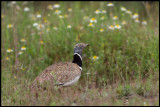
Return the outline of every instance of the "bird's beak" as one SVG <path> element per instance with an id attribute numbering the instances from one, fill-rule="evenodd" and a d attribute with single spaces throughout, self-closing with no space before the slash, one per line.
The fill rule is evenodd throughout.
<path id="1" fill-rule="evenodd" d="M 88 44 L 86 44 L 86 46 L 91 46 Z"/>

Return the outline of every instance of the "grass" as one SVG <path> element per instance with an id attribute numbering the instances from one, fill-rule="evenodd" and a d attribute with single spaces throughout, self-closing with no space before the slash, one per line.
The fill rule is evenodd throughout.
<path id="1" fill-rule="evenodd" d="M 55 2 L 16 2 L 16 4 L 9 2 L 2 2 L 1 15 L 1 37 L 2 41 L 1 46 L 1 66 L 2 72 L 1 81 L 2 105 L 5 106 L 28 105 L 46 105 L 50 106 L 63 105 L 159 105 L 159 27 L 159 3 L 157 2 L 150 3 L 134 2 L 113 2 L 114 6 L 112 7 L 107 7 L 108 2 L 57 2 L 61 7 L 57 9 L 62 12 L 58 15 L 54 13 L 56 9 L 49 9 L 46 6 L 55 4 Z M 30 97 L 30 93 L 27 87 L 31 84 L 38 74 L 42 72 L 45 68 L 52 64 L 59 62 L 71 62 L 73 57 L 73 48 L 75 44 L 81 42 L 89 44 L 91 46 L 83 51 L 83 71 L 80 79 L 78 83 L 71 87 L 65 88 L 63 90 L 63 94 L 59 94 L 58 91 L 44 91 L 40 93 L 38 99 L 32 103 Z M 125 7 L 133 13 L 138 13 L 139 17 L 140 23 L 136 23 L 134 19 L 128 14 L 127 14 L 119 9 L 123 6 Z M 108 26 L 120 24 L 121 29 L 110 30 Z M 88 26 L 91 18 L 95 18 L 98 23 L 93 23 L 93 27 Z M 107 13 L 94 14 L 97 9 L 107 11 Z M 12 48 L 13 52 L 9 53 L 5 50 Z M 147 25 L 142 24 L 142 20 L 146 20 Z M 33 26 L 34 23 L 38 23 L 39 28 Z M 115 16 L 119 16 L 117 20 L 111 19 Z M 29 8 L 29 11 L 24 11 L 25 6 Z M 126 21 L 127 25 L 122 25 L 122 21 Z M 14 27 L 7 28 L 10 23 Z M 67 28 L 68 24 L 72 26 L 70 29 Z M 21 50 L 23 46 L 27 49 L 25 50 Z M 101 27 L 105 32 L 100 32 Z M 24 38 L 25 43 L 20 40 Z M 23 51 L 22 55 L 17 53 Z M 71 13 L 67 10 L 71 8 Z M 40 14 L 40 19 L 36 16 Z M 61 16 L 65 18 L 60 18 L 59 15 L 63 15 Z M 104 20 L 101 19 L 103 15 Z M 96 57 L 99 59 L 92 59 Z"/>

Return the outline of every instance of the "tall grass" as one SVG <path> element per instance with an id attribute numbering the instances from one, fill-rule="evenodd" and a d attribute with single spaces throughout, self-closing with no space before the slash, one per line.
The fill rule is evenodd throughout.
<path id="1" fill-rule="evenodd" d="M 22 101 L 22 96 L 24 93 L 20 91 L 25 89 L 25 87 L 31 83 L 37 75 L 50 65 L 59 62 L 71 62 L 73 57 L 73 48 L 75 44 L 81 42 L 90 44 L 90 48 L 83 50 L 83 72 L 78 84 L 81 86 L 86 86 L 86 80 L 90 85 L 95 83 L 97 87 L 105 87 L 108 85 L 117 84 L 126 84 L 127 88 L 133 82 L 146 81 L 159 82 L 159 29 L 159 5 L 157 1 L 152 4 L 143 4 L 140 2 L 113 2 L 114 6 L 112 7 L 107 7 L 108 2 L 57 2 L 61 5 L 57 10 L 62 11 L 59 15 L 55 14 L 55 9 L 51 10 L 46 6 L 56 4 L 53 2 L 46 2 L 42 3 L 38 2 L 16 2 L 16 4 L 12 4 L 11 2 L 2 2 L 1 27 L 1 37 L 2 41 L 1 46 L 1 63 L 2 70 L 1 74 L 2 96 L 2 105 L 28 105 L 26 100 Z M 136 23 L 132 17 L 119 9 L 123 6 L 132 11 L 132 15 L 138 12 L 140 23 Z M 122 25 L 121 29 L 110 30 L 109 25 L 115 25 L 117 24 Z M 95 18 L 98 23 L 93 23 L 94 27 L 90 27 L 88 26 L 90 18 Z M 107 11 L 107 13 L 94 14 L 97 9 Z M 36 23 L 45 26 L 38 29 L 32 25 Z M 137 87 L 137 93 L 145 96 L 140 87 Z M 22 54 L 18 54 L 22 46 L 26 47 Z M 141 25 L 143 20 L 147 20 L 147 25 Z M 14 51 L 10 53 L 5 51 L 10 48 Z M 13 28 L 7 28 L 7 24 L 12 24 Z M 125 25 L 121 24 L 124 19 L 128 23 Z M 28 12 L 24 11 L 25 6 L 30 9 Z M 118 16 L 118 20 L 113 20 L 113 16 Z M 41 15 L 41 19 L 36 17 L 37 13 Z M 67 25 L 72 25 L 71 29 L 67 29 Z M 20 42 L 23 37 L 27 42 Z M 98 59 L 93 60 L 94 56 L 100 57 Z M 72 12 L 68 12 L 68 8 L 72 8 Z M 102 27 L 105 32 L 99 32 Z M 122 86 L 117 90 L 123 91 Z M 65 18 L 58 18 L 61 14 Z M 104 16 L 104 20 L 100 20 L 102 16 Z M 53 101 L 51 105 L 57 105 Z M 84 19 L 87 15 L 88 19 Z M 43 40 L 43 44 L 39 43 Z M 42 105 L 46 105 L 45 101 Z M 87 78 L 86 73 L 89 73 Z M 56 31 L 54 27 L 58 28 Z M 152 87 L 147 83 L 149 87 Z M 9 60 L 6 59 L 8 56 Z M 127 94 L 129 93 L 127 89 Z M 121 95 L 124 96 L 118 91 Z"/>

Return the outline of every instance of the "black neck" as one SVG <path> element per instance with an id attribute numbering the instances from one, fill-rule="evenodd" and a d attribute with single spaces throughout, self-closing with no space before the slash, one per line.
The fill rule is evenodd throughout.
<path id="1" fill-rule="evenodd" d="M 82 58 L 80 54 L 76 53 L 78 54 L 74 54 L 73 60 L 72 63 L 76 63 L 79 67 L 82 67 L 82 59 L 80 58 Z"/>

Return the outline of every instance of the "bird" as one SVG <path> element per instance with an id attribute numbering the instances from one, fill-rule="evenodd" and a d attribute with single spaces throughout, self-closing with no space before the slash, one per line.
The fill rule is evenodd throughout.
<path id="1" fill-rule="evenodd" d="M 61 62 L 53 64 L 48 67 L 36 77 L 32 83 L 30 88 L 32 89 L 30 90 L 34 90 L 37 89 L 41 87 L 46 88 L 46 84 L 49 83 L 50 83 L 49 85 L 62 87 L 69 86 L 70 86 L 76 83 L 79 79 L 81 75 L 82 71 L 82 52 L 85 47 L 89 46 L 89 44 L 81 43 L 79 43 L 75 45 L 74 48 L 73 61 L 71 62 Z"/>

